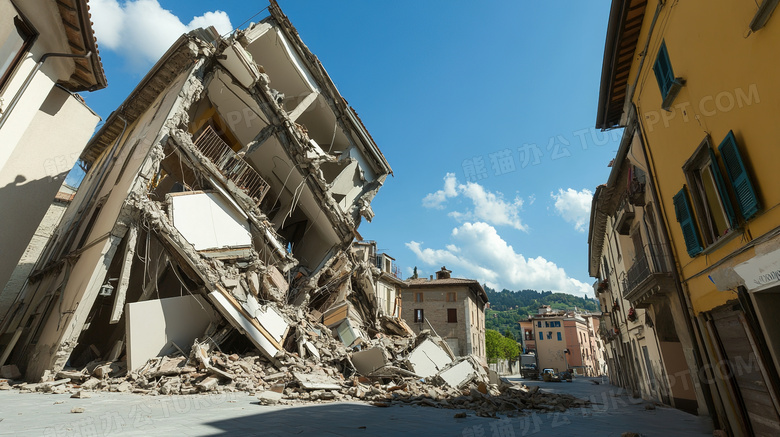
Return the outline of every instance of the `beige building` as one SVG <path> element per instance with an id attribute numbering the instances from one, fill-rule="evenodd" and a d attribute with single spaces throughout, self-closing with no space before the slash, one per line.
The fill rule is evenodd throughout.
<path id="1" fill-rule="evenodd" d="M 0 220 L 4 227 L 0 235 L 2 254 L 0 261 L 0 288 L 4 287 L 47 211 L 56 193 L 92 134 L 100 118 L 88 108 L 76 93 L 104 88 L 106 80 L 97 51 L 86 0 L 28 0 L 22 1 L 0 0 L 0 146 Z M 24 208 L 11 208 L 7 205 L 18 205 Z"/>
<path id="2" fill-rule="evenodd" d="M 379 312 L 376 316 L 400 317 L 401 313 L 401 289 L 406 286 L 400 275 L 400 270 L 395 261 L 395 259 L 385 253 L 377 253 L 377 246 L 375 241 L 355 241 L 352 246 L 352 251 L 358 262 L 366 262 L 375 266 L 375 268 L 372 272 L 373 282 L 369 288 L 374 290 L 374 297 Z"/>
<path id="3" fill-rule="evenodd" d="M 551 368 L 558 372 L 569 370 L 576 374 L 587 376 L 600 376 L 602 367 L 600 360 L 600 351 L 597 351 L 598 345 L 595 341 L 595 332 L 591 321 L 592 315 L 573 311 L 552 310 L 549 305 L 544 305 L 539 308 L 537 315 L 530 316 L 529 320 L 533 333 L 534 343 L 539 369 Z"/>
<path id="4" fill-rule="evenodd" d="M 607 182 L 596 189 L 593 199 L 590 227 L 589 262 L 591 276 L 598 278 L 595 288 L 596 296 L 605 312 L 601 318 L 601 335 L 609 362 L 610 378 L 614 384 L 629 388 L 646 399 L 651 399 L 694 413 L 704 413 L 703 395 L 689 370 L 698 367 L 684 302 L 681 298 L 679 284 L 675 279 L 668 241 L 660 216 L 652 179 L 648 175 L 647 161 L 632 109 L 626 116 L 629 121 L 625 130 Z"/>
<path id="5" fill-rule="evenodd" d="M 456 356 L 475 355 L 486 365 L 485 336 L 485 310 L 488 299 L 486 293 L 477 280 L 452 278 L 450 271 L 443 266 L 434 279 L 419 278 L 406 280 L 406 288 L 403 292 L 403 302 L 402 317 L 415 333 L 431 328 L 446 341 Z"/>

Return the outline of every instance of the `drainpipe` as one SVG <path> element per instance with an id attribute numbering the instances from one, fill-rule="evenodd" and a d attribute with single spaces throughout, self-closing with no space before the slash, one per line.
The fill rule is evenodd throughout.
<path id="1" fill-rule="evenodd" d="M 32 81 L 35 76 L 41 69 L 46 60 L 51 57 L 87 59 L 91 57 L 92 52 L 88 50 L 86 54 L 80 55 L 65 53 L 47 53 L 43 55 L 37 63 L 35 67 L 28 75 L 21 87 L 17 92 L 5 110 L 0 115 L 0 128 L 1 130 L 8 118 L 8 116 L 12 111 Z"/>

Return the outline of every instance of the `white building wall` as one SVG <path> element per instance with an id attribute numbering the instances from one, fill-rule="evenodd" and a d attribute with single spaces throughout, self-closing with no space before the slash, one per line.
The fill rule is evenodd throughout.
<path id="1" fill-rule="evenodd" d="M 43 250 L 47 242 L 59 223 L 67 207 L 67 203 L 57 202 L 53 202 L 50 206 L 19 261 L 19 263 L 13 271 L 9 281 L 0 293 L 0 324 L 2 324 L 3 319 L 25 282 L 40 254 Z"/>
<path id="2" fill-rule="evenodd" d="M 50 89 L 48 96 L 40 106 L 0 173 L 0 221 L 3 225 L 0 238 L 3 255 L 0 261 L 0 284 L 4 286 L 7 282 L 39 225 L 68 172 L 74 164 L 79 154 L 92 134 L 100 118 L 75 97 L 66 91 L 56 87 Z M 6 126 L 14 121 L 10 119 Z"/>

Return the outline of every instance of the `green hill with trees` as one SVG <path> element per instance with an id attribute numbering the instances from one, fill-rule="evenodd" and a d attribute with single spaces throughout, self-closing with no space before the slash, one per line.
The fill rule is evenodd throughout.
<path id="1" fill-rule="evenodd" d="M 506 335 L 507 331 L 511 332 L 517 340 L 522 339 L 522 332 L 517 322 L 527 319 L 529 315 L 536 314 L 540 305 L 550 305 L 551 309 L 569 310 L 578 309 L 586 311 L 599 311 L 599 305 L 597 300 L 589 298 L 578 297 L 570 294 L 562 293 L 554 293 L 550 291 L 523 290 L 519 291 L 503 290 L 498 292 L 484 285 L 491 306 L 486 311 L 486 328 Z"/>

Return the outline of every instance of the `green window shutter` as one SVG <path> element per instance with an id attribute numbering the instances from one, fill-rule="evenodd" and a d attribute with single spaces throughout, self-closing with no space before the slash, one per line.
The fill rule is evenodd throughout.
<path id="1" fill-rule="evenodd" d="M 711 166 L 712 170 L 720 197 L 731 228 L 734 229 L 737 225 L 735 213 L 730 201 L 724 180 L 719 167 L 718 162 L 712 149 L 708 147 L 711 160 Z"/>
<path id="2" fill-rule="evenodd" d="M 682 231 L 688 254 L 693 257 L 700 253 L 703 249 L 694 221 L 685 187 L 683 187 L 673 198 L 674 207 L 677 220 L 680 224 Z"/>
<path id="3" fill-rule="evenodd" d="M 662 97 L 665 96 L 665 88 L 664 75 L 659 62 L 657 60 L 653 67 L 653 70 L 655 74 Z"/>
<path id="4" fill-rule="evenodd" d="M 750 180 L 737 146 L 737 143 L 733 131 L 730 131 L 724 139 L 718 148 L 725 167 L 727 175 L 734 189 L 738 206 L 744 219 L 748 220 L 754 216 L 760 208 L 759 200 Z"/>
<path id="5" fill-rule="evenodd" d="M 666 45 L 664 40 L 661 45 L 655 62 L 653 66 L 653 70 L 655 74 L 662 97 L 666 97 L 675 79 L 671 63 Z"/>

